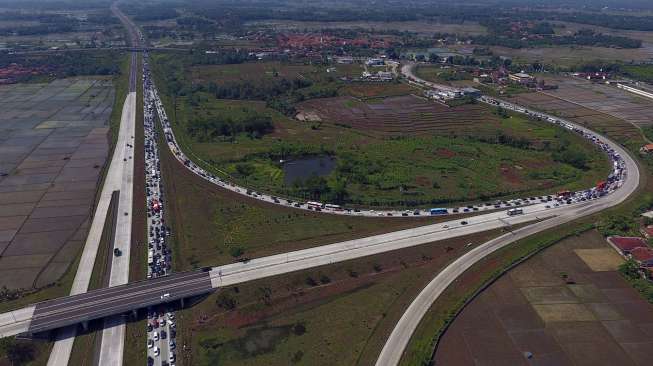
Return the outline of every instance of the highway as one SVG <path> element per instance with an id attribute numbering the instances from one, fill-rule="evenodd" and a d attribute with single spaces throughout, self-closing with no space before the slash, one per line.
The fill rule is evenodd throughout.
<path id="1" fill-rule="evenodd" d="M 204 272 L 187 272 L 116 287 L 92 291 L 84 294 L 36 304 L 32 323 L 26 332 L 35 332 L 128 311 L 212 291 L 213 289 L 267 277 L 409 247 L 509 226 L 543 220 L 542 223 L 527 226 L 528 230 L 524 229 L 505 235 L 503 241 L 512 236 L 519 238 L 518 233 L 532 233 L 543 230 L 550 225 L 558 225 L 558 221 L 551 221 L 553 216 L 557 220 L 569 220 L 589 214 L 619 203 L 637 187 L 639 177 L 634 161 L 629 158 L 633 172 L 619 192 L 602 198 L 549 209 L 543 203 L 526 207 L 524 215 L 508 216 L 505 211 L 476 216 L 466 219 L 466 224 L 456 220 L 385 234 L 260 258 L 213 268 Z M 0 324 L 0 336 L 10 335 L 13 328 L 11 323 Z M 475 249 L 469 253 L 483 254 L 485 249 Z M 488 248 L 486 243 L 479 248 Z"/>
<path id="2" fill-rule="evenodd" d="M 129 90 L 124 109 L 126 113 L 121 120 L 121 129 L 124 124 L 131 141 L 128 145 L 129 152 L 124 165 L 118 205 L 118 213 L 115 232 L 114 248 L 120 251 L 120 255 L 112 255 L 109 277 L 109 286 L 111 287 L 127 284 L 129 280 L 131 245 L 131 235 L 133 212 L 134 156 L 134 140 L 136 125 L 136 102 L 138 59 L 137 52 L 131 52 L 131 59 L 129 79 Z M 106 318 L 101 340 L 98 361 L 100 365 L 114 365 L 119 366 L 123 364 L 125 330 L 125 319 L 119 316 Z M 139 32 L 127 26 L 130 47 L 139 47 Z M 128 21 L 127 17 L 121 12 L 114 2 L 111 7 L 112 12 L 124 23 Z M 39 314 L 40 310 L 37 306 L 35 313 Z"/>
<path id="3" fill-rule="evenodd" d="M 545 230 L 550 229 L 585 216 L 591 215 L 619 204 L 626 200 L 638 188 L 640 176 L 637 165 L 628 152 L 619 145 L 601 135 L 602 140 L 609 144 L 618 153 L 624 157 L 626 176 L 621 187 L 605 199 L 595 201 L 589 204 L 578 207 L 568 207 L 555 217 L 521 228 L 480 245 L 457 259 L 441 271 L 420 293 L 409 306 L 395 326 L 391 334 L 387 340 L 376 362 L 376 366 L 393 366 L 399 364 L 412 335 L 417 328 L 421 320 L 436 300 L 445 290 L 449 286 L 468 269 L 492 253 L 516 241 Z M 402 68 L 402 72 L 413 81 L 427 85 L 425 81 L 416 77 L 412 71 L 413 65 L 409 65 Z M 484 101 L 493 104 L 500 104 L 514 110 L 522 110 L 523 108 L 507 102 L 487 97 Z M 589 131 L 581 126 L 565 121 L 574 127 L 585 131 Z M 527 111 L 531 113 L 538 113 L 533 111 Z M 427 83 L 432 87 L 433 83 Z"/>
<path id="4" fill-rule="evenodd" d="M 133 175 L 133 141 L 135 125 L 137 72 L 137 53 L 132 52 L 130 56 L 130 63 L 128 92 L 123 107 L 117 141 L 97 205 L 73 283 L 70 294 L 75 295 L 85 293 L 88 289 L 96 259 L 101 236 L 105 225 L 111 196 L 114 191 L 121 191 L 118 212 L 128 212 L 128 216 L 119 215 L 118 220 L 123 230 L 116 230 L 116 239 L 112 246 L 119 248 L 123 253 L 127 253 L 126 257 L 112 258 L 112 275 L 114 283 L 118 283 L 119 273 L 129 269 L 129 246 L 131 242 L 131 219 Z M 76 333 L 76 327 L 69 327 L 59 330 L 48 360 L 48 366 L 66 366 L 69 361 Z M 118 9 L 112 6 L 113 11 Z"/>

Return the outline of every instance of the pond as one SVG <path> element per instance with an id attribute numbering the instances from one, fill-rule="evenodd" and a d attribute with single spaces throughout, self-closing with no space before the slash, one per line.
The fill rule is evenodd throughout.
<path id="1" fill-rule="evenodd" d="M 287 161 L 283 163 L 284 181 L 284 185 L 291 185 L 298 180 L 302 181 L 307 179 L 314 175 L 317 176 L 326 176 L 332 172 L 336 165 L 336 159 L 330 156 L 311 156 Z"/>

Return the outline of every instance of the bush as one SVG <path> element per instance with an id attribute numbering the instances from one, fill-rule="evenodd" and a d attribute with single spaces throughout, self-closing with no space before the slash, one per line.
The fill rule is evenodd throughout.
<path id="1" fill-rule="evenodd" d="M 235 258 L 242 256 L 245 252 L 243 248 L 241 247 L 231 247 L 229 251 L 230 255 Z"/>
<path id="2" fill-rule="evenodd" d="M 622 215 L 613 215 L 615 216 L 610 216 L 602 220 L 598 223 L 597 228 L 603 236 L 616 236 L 614 235 L 622 236 L 637 235 L 638 225 L 636 221 L 631 217 L 626 216 Z"/>
<path id="3" fill-rule="evenodd" d="M 237 304 L 237 300 L 233 298 L 223 291 L 218 297 L 216 300 L 216 305 L 220 307 L 221 308 L 228 310 L 232 310 L 236 308 Z"/>

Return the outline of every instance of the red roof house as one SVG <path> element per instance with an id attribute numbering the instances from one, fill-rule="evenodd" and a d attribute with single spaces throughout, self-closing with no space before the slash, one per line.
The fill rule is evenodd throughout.
<path id="1" fill-rule="evenodd" d="M 610 243 L 620 251 L 624 254 L 630 254 L 632 250 L 640 247 L 647 248 L 647 242 L 643 238 L 639 237 L 626 237 L 612 236 L 607 239 L 609 243 Z"/>
<path id="2" fill-rule="evenodd" d="M 641 266 L 648 267 L 653 267 L 653 249 L 643 247 L 639 247 L 632 250 L 630 254 L 633 259 L 639 262 Z"/>

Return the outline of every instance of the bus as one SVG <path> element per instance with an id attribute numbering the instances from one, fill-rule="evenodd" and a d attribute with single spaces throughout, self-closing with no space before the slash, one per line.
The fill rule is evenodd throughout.
<path id="1" fill-rule="evenodd" d="M 327 204 L 326 203 L 325 208 L 337 211 L 342 211 L 342 209 L 340 205 L 331 204 Z"/>
<path id="2" fill-rule="evenodd" d="M 312 201 L 308 201 L 307 204 L 308 208 L 311 209 L 320 209 L 324 206 L 321 203 Z"/>
<path id="3" fill-rule="evenodd" d="M 448 210 L 445 208 L 431 208 L 430 210 L 430 214 L 433 215 L 443 215 L 448 213 Z"/>

